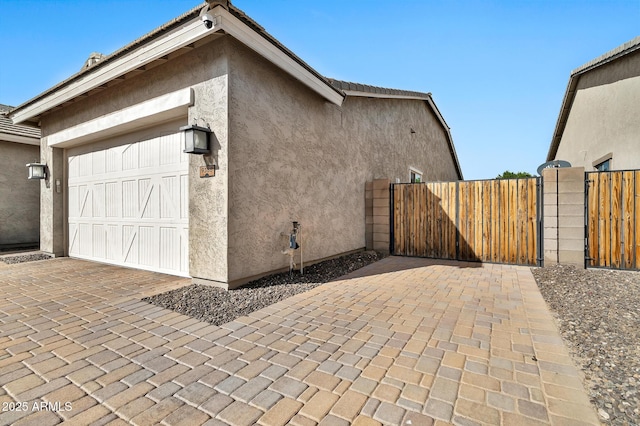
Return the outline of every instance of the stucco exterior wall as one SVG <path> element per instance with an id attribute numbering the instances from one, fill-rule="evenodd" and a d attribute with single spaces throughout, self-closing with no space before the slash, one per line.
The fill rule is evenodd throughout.
<path id="1" fill-rule="evenodd" d="M 36 180 L 28 180 L 25 164 L 40 161 L 39 146 L 4 141 L 0 141 L 0 247 L 27 244 L 37 244 L 39 240 L 40 196 L 40 182 Z"/>
<path id="2" fill-rule="evenodd" d="M 190 270 L 191 276 L 223 281 L 227 280 L 227 262 L 226 253 L 227 235 L 226 222 L 227 176 L 227 62 L 225 56 L 228 41 L 223 37 L 180 56 L 82 100 L 42 117 L 43 151 L 42 157 L 48 164 L 54 178 L 58 176 L 64 180 L 65 159 L 63 149 L 51 149 L 46 144 L 47 136 L 67 128 L 171 92 L 190 87 L 194 90 L 194 105 L 188 109 L 188 120 L 189 124 L 209 125 L 215 136 L 213 157 L 205 159 L 201 156 L 190 156 L 189 198 Z M 57 238 L 58 233 L 64 234 L 66 215 L 62 206 L 67 193 L 55 194 L 55 184 L 48 188 L 42 186 L 42 250 L 53 252 L 66 251 L 66 238 Z M 199 167 L 215 160 L 219 166 L 215 178 L 199 179 Z"/>
<path id="3" fill-rule="evenodd" d="M 586 171 L 594 171 L 593 162 L 612 152 L 611 169 L 640 169 L 640 121 L 638 117 L 640 113 L 640 51 L 600 67 L 581 76 L 577 86 L 577 90 L 557 152 L 555 159 L 567 160 L 575 167 L 584 167 Z"/>
<path id="4" fill-rule="evenodd" d="M 348 97 L 341 108 L 329 103 L 294 79 L 235 41 L 229 52 L 229 282 L 236 282 L 255 275 L 288 267 L 288 258 L 281 253 L 289 241 L 280 234 L 290 232 L 293 220 L 302 224 L 302 252 L 307 262 L 362 248 L 365 244 L 365 182 L 378 178 L 409 181 L 410 165 L 425 173 L 424 178 L 431 180 L 457 180 L 453 161 L 447 147 L 444 130 L 424 101 L 377 99 Z"/>

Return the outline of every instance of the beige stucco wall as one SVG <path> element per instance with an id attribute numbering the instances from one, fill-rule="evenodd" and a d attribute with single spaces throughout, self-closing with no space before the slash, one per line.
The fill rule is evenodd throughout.
<path id="1" fill-rule="evenodd" d="M 54 178 L 60 177 L 64 181 L 65 158 L 63 149 L 51 149 L 46 144 L 48 135 L 101 116 L 183 88 L 193 87 L 195 101 L 188 111 L 189 124 L 209 125 L 215 136 L 213 156 L 208 161 L 217 161 L 219 166 L 215 178 L 199 179 L 199 167 L 206 165 L 204 156 L 190 156 L 189 204 L 190 274 L 195 277 L 226 281 L 227 273 L 226 245 L 227 239 L 226 219 L 227 181 L 227 63 L 225 57 L 228 42 L 223 38 L 196 48 L 191 51 L 91 96 L 42 117 L 43 149 L 42 159 L 47 162 Z M 66 192 L 55 194 L 55 184 L 49 188 L 42 187 L 42 211 L 41 246 L 43 250 L 60 254 L 66 251 L 64 200 L 67 196 Z"/>
<path id="2" fill-rule="evenodd" d="M 591 71 L 581 76 L 577 86 L 577 90 L 555 159 L 567 160 L 575 167 L 584 167 L 586 171 L 594 171 L 593 162 L 612 152 L 611 169 L 640 169 L 640 119 L 640 52 L 637 52 Z"/>
<path id="3" fill-rule="evenodd" d="M 25 164 L 39 161 L 40 155 L 38 146 L 12 142 L 0 141 L 0 247 L 24 244 L 33 244 L 39 241 L 40 184 L 39 180 L 28 180 Z"/>
<path id="4" fill-rule="evenodd" d="M 379 177 L 408 182 L 410 165 L 425 173 L 425 180 L 457 180 L 454 165 L 446 143 L 445 133 L 425 101 L 373 99 L 349 96 L 340 107 L 329 103 L 294 79 L 235 41 L 229 59 L 229 271 L 229 282 L 235 282 L 262 273 L 288 267 L 288 258 L 281 253 L 288 240 L 280 235 L 290 231 L 292 220 L 302 224 L 302 251 L 307 262 L 362 248 L 365 244 L 365 182 Z"/>

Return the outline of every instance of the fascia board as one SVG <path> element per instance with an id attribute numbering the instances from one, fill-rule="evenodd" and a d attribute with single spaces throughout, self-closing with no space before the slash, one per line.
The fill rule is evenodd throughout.
<path id="1" fill-rule="evenodd" d="M 142 46 L 104 66 L 83 76 L 78 80 L 48 95 L 10 116 L 15 124 L 24 122 L 80 95 L 107 83 L 112 80 L 141 67 L 155 60 L 159 59 L 180 48 L 195 42 L 220 29 L 217 24 L 211 29 L 207 29 L 198 18 L 160 37 L 149 44 Z"/>
<path id="2" fill-rule="evenodd" d="M 223 30 L 265 58 L 297 79 L 327 100 L 341 107 L 344 98 L 341 94 L 337 92 L 325 82 L 319 79 L 293 59 L 264 38 L 259 35 L 252 29 L 231 14 L 227 11 L 221 8 L 220 13 L 216 15 L 216 23 L 218 26 L 218 19 Z"/>
<path id="3" fill-rule="evenodd" d="M 23 136 L 16 135 L 8 133 L 4 133 L 0 132 L 0 141 L 4 141 L 24 144 L 31 145 L 35 145 L 40 146 L 40 138 L 35 138 Z"/>
<path id="4" fill-rule="evenodd" d="M 187 107 L 193 104 L 193 91 L 190 87 L 178 91 L 163 95 L 77 125 L 52 134 L 45 138 L 49 147 L 62 147 L 67 148 L 91 141 L 102 139 L 156 123 L 187 115 Z"/>

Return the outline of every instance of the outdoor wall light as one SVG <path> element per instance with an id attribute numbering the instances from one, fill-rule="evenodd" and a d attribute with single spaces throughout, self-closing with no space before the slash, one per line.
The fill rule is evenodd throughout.
<path id="1" fill-rule="evenodd" d="M 209 154 L 210 152 L 209 142 L 211 129 L 194 125 L 181 127 L 179 130 L 183 132 L 185 137 L 184 140 L 184 152 L 191 154 Z"/>
<path id="2" fill-rule="evenodd" d="M 46 164 L 34 163 L 29 163 L 25 165 L 28 169 L 28 179 L 37 179 L 39 180 L 46 179 L 47 172 L 47 168 Z"/>

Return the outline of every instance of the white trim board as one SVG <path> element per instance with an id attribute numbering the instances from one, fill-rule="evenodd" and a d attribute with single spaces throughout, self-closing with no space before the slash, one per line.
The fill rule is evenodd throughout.
<path id="1" fill-rule="evenodd" d="M 194 97 L 192 88 L 186 88 L 178 91 L 166 94 L 77 125 L 52 134 L 47 137 L 48 146 L 68 148 L 90 141 L 101 139 L 156 123 L 166 121 L 188 115 L 187 108 L 193 104 Z"/>

